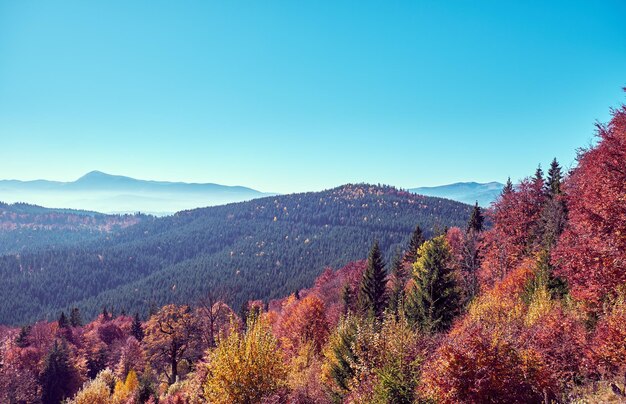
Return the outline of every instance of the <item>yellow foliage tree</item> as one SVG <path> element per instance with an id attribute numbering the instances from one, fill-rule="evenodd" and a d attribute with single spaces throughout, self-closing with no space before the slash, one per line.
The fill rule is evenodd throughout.
<path id="1" fill-rule="evenodd" d="M 287 370 L 276 339 L 272 334 L 266 321 L 262 317 L 254 319 L 249 319 L 246 331 L 244 335 L 233 326 L 234 330 L 227 338 L 222 340 L 216 349 L 209 354 L 207 377 L 203 387 L 205 398 L 212 403 L 231 403 L 252 404 L 279 392 L 286 384 Z"/>

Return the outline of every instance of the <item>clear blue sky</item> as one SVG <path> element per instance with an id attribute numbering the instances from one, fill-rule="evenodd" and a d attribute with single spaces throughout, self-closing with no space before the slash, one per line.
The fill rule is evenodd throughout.
<path id="1" fill-rule="evenodd" d="M 567 167 L 574 162 L 575 149 L 592 141 L 594 120 L 607 121 L 610 108 L 626 100 L 621 88 L 626 85 L 626 1 L 380 1 L 217 1 L 0 1 L 0 178 L 73 180 L 88 171 L 97 170 L 143 178 L 247 185 L 264 191 L 285 192 L 322 189 L 348 182 L 380 182 L 405 187 L 434 185 L 460 181 L 502 181 L 531 174 L 538 163 L 546 164 L 556 155 Z"/>

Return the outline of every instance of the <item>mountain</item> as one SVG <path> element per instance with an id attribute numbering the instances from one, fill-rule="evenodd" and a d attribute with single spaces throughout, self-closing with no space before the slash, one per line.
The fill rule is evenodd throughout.
<path id="1" fill-rule="evenodd" d="M 50 207 L 84 209 L 107 213 L 133 213 L 138 211 L 160 215 L 167 214 L 182 210 L 249 200 L 269 195 L 250 188 L 239 186 L 228 186 L 210 183 L 189 183 L 140 180 L 124 176 L 112 175 L 97 171 L 93 171 L 72 182 L 61 182 L 41 180 L 30 181 L 4 180 L 0 181 L 0 200 L 7 202 L 26 202 Z"/>
<path id="2" fill-rule="evenodd" d="M 104 307 L 145 313 L 152 305 L 160 306 L 169 302 L 192 302 L 210 290 L 217 290 L 227 295 L 233 308 L 250 299 L 273 299 L 309 285 L 325 267 L 338 267 L 357 259 L 365 258 L 373 240 L 378 239 L 388 261 L 395 249 L 404 245 L 416 224 L 421 225 L 427 235 L 449 226 L 465 226 L 471 206 L 449 200 L 418 195 L 388 187 L 356 184 L 324 191 L 268 197 L 245 202 L 179 212 L 162 218 L 146 217 L 135 225 L 109 233 L 105 236 L 60 248 L 0 256 L 0 296 L 4 303 L 0 307 L 0 323 L 20 323 L 58 316 L 58 312 L 77 306 L 90 319 Z"/>
<path id="3" fill-rule="evenodd" d="M 460 182 L 446 185 L 431 187 L 421 187 L 409 189 L 409 191 L 418 194 L 449 199 L 473 205 L 477 201 L 480 206 L 487 207 L 500 195 L 504 185 L 498 182 L 481 183 L 471 182 Z"/>
<path id="4" fill-rule="evenodd" d="M 100 237 L 107 234 L 136 224 L 147 217 L 143 215 L 107 215 L 95 212 L 67 209 L 51 209 L 23 203 L 8 204 L 0 202 L 0 254 L 15 253 L 46 248 L 51 249 Z"/>

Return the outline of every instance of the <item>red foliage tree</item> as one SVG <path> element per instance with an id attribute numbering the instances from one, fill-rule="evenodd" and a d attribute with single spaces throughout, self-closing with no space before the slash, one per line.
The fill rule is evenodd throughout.
<path id="1" fill-rule="evenodd" d="M 557 274 L 567 279 L 573 295 L 596 306 L 604 297 L 626 282 L 626 106 L 613 111 L 613 117 L 608 125 L 598 125 L 597 135 L 600 140 L 597 145 L 581 153 L 578 159 L 578 166 L 571 174 L 565 185 L 569 210 L 569 221 L 552 256 L 553 262 L 557 269 Z"/>

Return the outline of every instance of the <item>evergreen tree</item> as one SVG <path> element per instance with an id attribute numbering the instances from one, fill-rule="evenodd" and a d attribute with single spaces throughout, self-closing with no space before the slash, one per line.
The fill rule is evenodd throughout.
<path id="1" fill-rule="evenodd" d="M 25 327 L 21 327 L 20 332 L 17 337 L 15 341 L 15 343 L 18 347 L 23 348 L 27 347 L 31 344 L 30 343 L 28 339 L 30 333 L 31 327 L 29 326 L 23 326 Z"/>
<path id="2" fill-rule="evenodd" d="M 391 289 L 389 299 L 389 309 L 396 317 L 400 311 L 404 297 L 404 289 L 408 274 L 405 266 L 402 261 L 400 253 L 396 253 L 392 264 L 391 275 Z"/>
<path id="3" fill-rule="evenodd" d="M 329 364 L 329 375 L 338 387 L 338 391 L 334 391 L 333 397 L 336 402 L 341 402 L 342 397 L 350 390 L 350 382 L 356 374 L 355 368 L 359 361 L 355 349 L 358 327 L 354 317 L 348 317 L 340 321 L 334 333 L 330 338 L 327 357 Z"/>
<path id="4" fill-rule="evenodd" d="M 362 279 L 359 291 L 359 304 L 363 313 L 376 318 L 381 318 L 386 304 L 386 273 L 382 255 L 377 240 L 373 244 L 368 257 L 367 266 Z"/>
<path id="5" fill-rule="evenodd" d="M 106 307 L 107 306 L 104 306 L 101 313 L 103 318 L 103 321 L 107 321 L 110 320 L 111 316 L 108 311 Z"/>
<path id="6" fill-rule="evenodd" d="M 417 259 L 417 254 L 418 250 L 425 240 L 421 226 L 417 225 L 411 236 L 409 243 L 404 255 L 403 260 L 406 263 L 412 265 Z"/>
<path id="7" fill-rule="evenodd" d="M 72 327 L 78 327 L 82 325 L 82 320 L 81 316 L 80 311 L 77 307 L 75 307 L 71 309 L 70 316 L 70 320 L 69 320 Z"/>
<path id="8" fill-rule="evenodd" d="M 353 294 L 350 285 L 347 283 L 345 283 L 342 289 L 341 297 L 342 299 L 343 307 L 343 311 L 344 315 L 348 315 L 349 311 L 350 312 L 353 305 Z"/>
<path id="9" fill-rule="evenodd" d="M 548 176 L 546 180 L 546 187 L 549 195 L 553 196 L 561 194 L 562 176 L 562 170 L 556 158 L 554 158 L 551 164 L 548 172 Z"/>
<path id="10" fill-rule="evenodd" d="M 133 335 L 138 341 L 142 340 L 144 336 L 144 332 L 142 326 L 138 313 L 135 313 L 131 327 L 131 335 Z"/>
<path id="11" fill-rule="evenodd" d="M 484 217 L 481 209 L 476 200 L 476 202 L 469 219 L 467 229 L 467 233 L 471 232 L 480 233 L 483 229 L 484 221 Z"/>
<path id="12" fill-rule="evenodd" d="M 69 328 L 70 325 L 68 320 L 64 312 L 62 311 L 60 316 L 58 320 L 58 324 L 59 328 Z"/>
<path id="13" fill-rule="evenodd" d="M 536 182 L 540 182 L 543 183 L 544 179 L 544 174 L 540 164 L 539 164 L 535 172 L 534 179 Z"/>
<path id="14" fill-rule="evenodd" d="M 71 364 L 69 358 L 68 348 L 65 341 L 60 342 L 56 341 L 46 357 L 40 379 L 42 391 L 41 396 L 43 404 L 58 404 L 63 400 L 71 396 L 77 388 L 76 377 L 76 373 Z"/>
<path id="15" fill-rule="evenodd" d="M 508 177 L 507 181 L 504 187 L 503 186 L 502 194 L 503 196 L 512 193 L 514 190 L 513 184 L 510 177 Z"/>
<path id="16" fill-rule="evenodd" d="M 414 265 L 414 274 L 412 286 L 407 294 L 405 309 L 406 316 L 410 323 L 426 332 L 435 332 L 447 329 L 458 312 L 460 298 L 454 274 L 451 266 L 452 256 L 444 236 L 439 236 L 428 241 L 420 248 L 418 261 Z"/>

